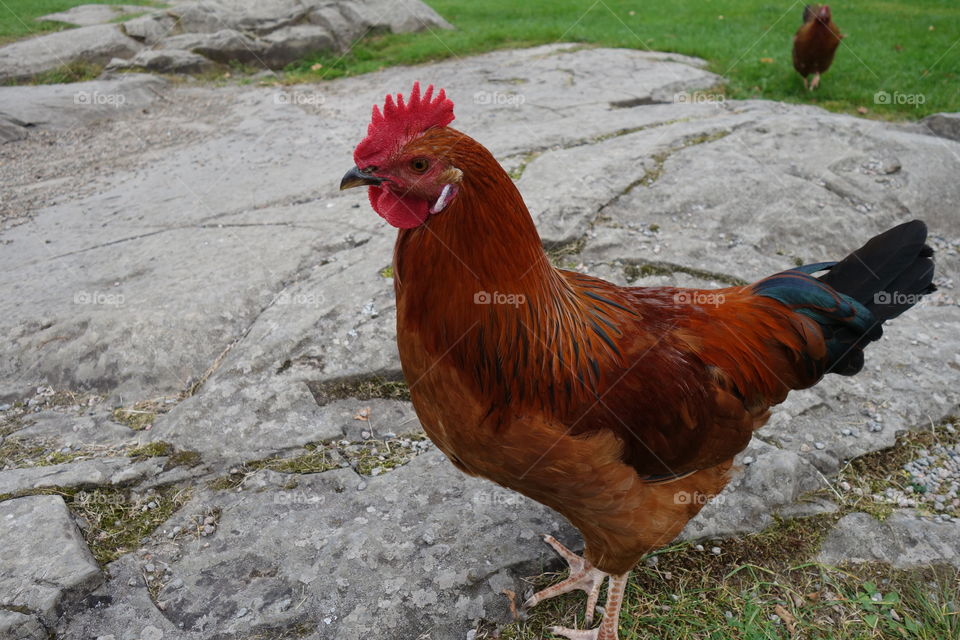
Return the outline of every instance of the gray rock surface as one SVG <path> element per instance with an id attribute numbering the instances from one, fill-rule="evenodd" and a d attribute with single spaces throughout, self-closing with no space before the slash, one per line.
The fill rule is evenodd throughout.
<path id="1" fill-rule="evenodd" d="M 214 61 L 199 54 L 179 49 L 162 50 L 145 49 L 129 60 L 119 59 L 111 60 L 107 67 L 108 70 L 117 69 L 140 68 L 150 72 L 161 73 L 195 73 L 209 70 L 216 67 Z"/>
<path id="2" fill-rule="evenodd" d="M 812 390 L 791 394 L 740 459 L 743 469 L 724 493 L 687 527 L 688 539 L 760 530 L 777 513 L 790 517 L 832 509 L 829 503 L 797 503 L 803 493 L 821 487 L 847 458 L 892 445 L 898 430 L 927 426 L 957 412 L 959 220 L 945 203 L 960 201 L 960 144 L 905 125 L 874 122 L 796 105 L 692 99 L 687 93 L 719 82 L 697 61 L 677 55 L 554 45 L 292 87 L 171 87 L 144 112 L 129 110 L 75 129 L 46 130 L 0 147 L 0 177 L 10 192 L 0 204 L 0 292 L 0 404 L 26 398 L 40 385 L 95 391 L 123 405 L 165 397 L 182 399 L 135 437 L 199 451 L 208 470 L 172 470 L 144 480 L 140 487 L 166 482 L 193 484 L 194 497 L 136 552 L 110 564 L 111 579 L 95 593 L 113 598 L 109 608 L 72 614 L 55 628 L 66 637 L 226 637 L 308 621 L 317 625 L 306 638 L 413 637 L 462 638 L 476 618 L 505 619 L 507 601 L 498 593 L 553 559 L 534 533 L 559 533 L 576 546 L 576 537 L 559 518 L 522 498 L 456 473 L 434 449 L 381 476 L 360 475 L 355 465 L 298 477 L 260 470 L 247 476 L 240 463 L 276 454 L 299 455 L 310 441 L 356 441 L 420 430 L 408 402 L 355 397 L 350 380 L 398 375 L 392 281 L 382 271 L 390 262 L 395 232 L 370 210 L 362 193 L 336 190 L 375 103 L 426 78 L 446 88 L 458 107 L 456 126 L 486 145 L 514 175 L 548 246 L 574 241 L 583 249 L 563 259 L 572 266 L 623 284 L 717 287 L 735 278 L 755 279 L 804 261 L 839 258 L 874 234 L 913 216 L 928 220 L 937 253 L 940 293 L 887 326 L 883 340 L 870 347 L 865 371 L 851 379 L 830 377 Z M 24 416 L 14 435 L 119 445 L 135 436 L 95 406 L 92 415 L 61 417 L 51 410 Z M 232 477 L 240 488 L 210 491 L 206 480 Z M 211 516 L 210 532 L 186 525 Z M 330 397 L 323 390 L 338 383 L 349 391 Z M 62 150 L 51 169 L 47 148 Z"/>
<path id="3" fill-rule="evenodd" d="M 910 511 L 902 510 L 894 513 L 884 521 L 880 521 L 865 513 L 853 513 L 842 518 L 824 540 L 818 561 L 829 564 L 873 562 L 888 563 L 897 568 L 925 567 L 934 564 L 948 564 L 960 568 L 960 551 L 957 544 L 960 539 L 960 522 L 940 523 L 918 517 Z"/>
<path id="4" fill-rule="evenodd" d="M 9 640 L 46 640 L 48 635 L 44 627 L 35 616 L 29 615 L 14 611 L 0 610 L 0 637 Z"/>
<path id="5" fill-rule="evenodd" d="M 38 73 L 56 68 L 78 60 L 104 64 L 115 57 L 126 58 L 135 55 L 144 45 L 123 33 L 117 24 L 104 24 L 71 29 L 15 42 L 0 48 L 0 82 L 26 79 Z"/>
<path id="6" fill-rule="evenodd" d="M 39 617 L 47 627 L 54 624 L 66 608 L 82 599 L 102 582 L 103 576 L 76 527 L 62 498 L 58 496 L 32 496 L 0 502 L 0 568 L 0 609 L 28 610 Z"/>
<path id="7" fill-rule="evenodd" d="M 960 114 L 954 113 L 937 113 L 929 116 L 923 119 L 920 124 L 936 135 L 956 141 L 960 141 Z"/>
<path id="8" fill-rule="evenodd" d="M 79 26 L 90 26 L 108 23 L 132 14 L 143 12 L 151 8 L 146 6 L 132 5 L 87 4 L 73 7 L 65 11 L 48 14 L 36 19 L 40 21 L 54 21 Z"/>
<path id="9" fill-rule="evenodd" d="M 156 457 L 140 461 L 133 461 L 128 457 L 93 459 L 55 465 L 13 469 L 0 471 L 0 494 L 21 492 L 32 489 L 55 487 L 74 488 L 127 485 L 140 481 L 158 474 L 163 468 L 166 458 Z"/>
<path id="10" fill-rule="evenodd" d="M 156 601 L 171 629 L 180 629 L 183 638 L 228 637 L 309 622 L 317 624 L 313 638 L 357 638 L 370 637 L 415 638 L 429 630 L 437 638 L 462 637 L 465 621 L 481 618 L 505 620 L 503 587 L 522 593 L 521 575 L 536 573 L 552 554 L 536 534 L 545 530 L 557 531 L 572 545 L 577 539 L 556 514 L 533 502 L 458 472 L 435 450 L 386 475 L 363 479 L 350 469 L 297 477 L 297 486 L 291 488 L 289 476 L 264 471 L 249 479 L 241 491 L 200 493 L 178 518 L 189 518 L 191 508 L 204 511 L 222 509 L 216 533 L 206 537 L 188 536 L 171 540 L 163 536 L 139 553 L 141 563 L 164 568 Z M 68 629 L 77 636 L 124 632 L 131 624 L 118 616 L 89 611 L 76 617 Z M 470 521 L 471 535 L 462 535 L 461 522 Z"/>
<path id="11" fill-rule="evenodd" d="M 115 117 L 128 110 L 140 110 L 160 99 L 168 84 L 165 80 L 151 75 L 130 73 L 114 78 L 67 84 L 0 87 L 0 95 L 3 99 L 3 110 L 0 114 L 0 122 L 20 130 L 39 127 L 46 128 L 67 129 L 107 118 Z"/>

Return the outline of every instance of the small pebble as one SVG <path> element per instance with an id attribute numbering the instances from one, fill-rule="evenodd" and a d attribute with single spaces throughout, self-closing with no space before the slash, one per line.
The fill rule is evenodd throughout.
<path id="1" fill-rule="evenodd" d="M 716 546 L 715 546 L 711 548 L 711 553 L 714 555 L 720 555 L 722 551 L 720 547 Z"/>
<path id="2" fill-rule="evenodd" d="M 246 608 L 242 608 L 236 613 L 236 618 L 241 618 L 248 614 L 248 609 Z"/>
<path id="3" fill-rule="evenodd" d="M 358 483 L 357 488 L 358 491 L 362 491 L 366 489 L 367 485 L 367 482 L 363 481 L 362 481 Z"/>
<path id="4" fill-rule="evenodd" d="M 703 545 L 699 544 L 698 544 L 694 546 L 695 550 L 700 552 L 704 551 L 704 549 Z"/>
<path id="5" fill-rule="evenodd" d="M 819 450 L 824 450 L 826 445 L 822 442 L 819 442 L 819 441 L 814 443 L 815 448 Z"/>
<path id="6" fill-rule="evenodd" d="M 748 465 L 752 464 L 755 460 L 753 456 L 747 456 L 743 458 L 743 463 L 744 465 Z"/>

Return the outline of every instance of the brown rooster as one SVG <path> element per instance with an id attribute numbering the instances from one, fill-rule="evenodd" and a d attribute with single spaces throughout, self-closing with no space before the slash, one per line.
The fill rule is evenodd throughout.
<path id="1" fill-rule="evenodd" d="M 813 90 L 819 86 L 820 75 L 829 69 L 841 40 L 844 36 L 840 34 L 839 29 L 833 21 L 829 5 L 806 5 L 803 14 L 803 24 L 798 30 L 794 38 L 792 55 L 794 68 L 803 77 L 804 87 Z M 807 77 L 812 73 L 814 78 L 808 83 Z"/>
<path id="2" fill-rule="evenodd" d="M 902 313 L 931 288 L 933 265 L 923 222 L 909 222 L 876 237 L 846 260 L 791 269 L 748 286 L 716 290 L 624 288 L 590 276 L 554 268 L 546 256 L 533 221 L 513 181 L 485 147 L 448 125 L 454 119 L 452 102 L 431 86 L 422 96 L 416 83 L 408 100 L 388 95 L 382 112 L 375 105 L 367 136 L 354 151 L 355 166 L 341 179 L 341 189 L 367 185 L 372 208 L 399 230 L 393 257 L 399 354 L 415 408 L 427 434 L 458 468 L 517 491 L 560 512 L 581 531 L 586 545 L 581 558 L 547 535 L 546 541 L 571 565 L 569 578 L 532 596 L 526 605 L 579 588 L 588 594 L 585 622 L 590 626 L 603 579 L 611 579 L 601 626 L 585 631 L 555 628 L 555 632 L 577 640 L 615 640 L 628 571 L 647 553 L 670 542 L 709 498 L 725 487 L 733 460 L 790 390 L 812 386 L 828 372 L 851 376 L 863 367 L 863 348 L 881 335 L 881 323 Z"/>

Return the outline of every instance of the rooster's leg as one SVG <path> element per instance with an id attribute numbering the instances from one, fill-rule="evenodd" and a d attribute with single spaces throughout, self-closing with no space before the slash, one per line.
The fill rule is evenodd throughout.
<path id="1" fill-rule="evenodd" d="M 803 76 L 802 78 L 805 90 L 809 90 L 809 84 L 807 79 L 806 76 Z"/>
<path id="2" fill-rule="evenodd" d="M 603 617 L 600 625 L 597 629 L 583 630 L 570 629 L 559 627 L 550 627 L 551 633 L 564 636 L 571 640 L 618 640 L 619 617 L 625 589 L 629 572 L 619 575 L 610 575 L 607 600 L 604 609 Z"/>
<path id="3" fill-rule="evenodd" d="M 814 90 L 818 87 L 820 80 L 820 75 L 819 73 L 815 73 L 810 83 L 810 91 Z"/>
<path id="4" fill-rule="evenodd" d="M 545 535 L 544 540 L 568 563 L 570 572 L 569 577 L 557 584 L 540 591 L 531 596 L 524 604 L 524 608 L 530 608 L 542 601 L 577 589 L 585 591 L 587 595 L 587 607 L 585 617 L 585 621 L 588 626 L 593 622 L 594 613 L 603 581 L 609 574 L 601 571 L 592 566 L 588 561 L 572 552 L 550 535 Z"/>

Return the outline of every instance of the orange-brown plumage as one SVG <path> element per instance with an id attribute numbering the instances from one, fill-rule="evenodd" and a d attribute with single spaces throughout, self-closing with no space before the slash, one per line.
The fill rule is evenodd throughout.
<path id="1" fill-rule="evenodd" d="M 830 68 L 837 49 L 843 36 L 833 21 L 829 6 L 807 5 L 803 13 L 803 23 L 794 36 L 792 55 L 794 68 L 803 77 L 805 86 L 807 86 L 807 77 L 813 74 L 814 78 L 810 88 L 815 89 L 819 82 L 819 76 Z"/>
<path id="2" fill-rule="evenodd" d="M 862 284 L 855 268 L 835 267 L 838 275 L 829 286 L 798 268 L 751 285 L 715 290 L 622 287 L 585 275 L 552 267 L 519 191 L 488 150 L 464 134 L 447 126 L 432 126 L 402 142 L 390 156 L 355 154 L 358 166 L 344 177 L 345 185 L 370 184 L 373 206 L 384 201 L 378 190 L 391 189 L 412 208 L 409 216 L 391 207 L 390 214 L 400 228 L 394 254 L 398 347 L 414 406 L 428 435 L 459 469 L 516 490 L 560 512 L 583 533 L 586 559 L 593 569 L 621 580 L 643 555 L 673 539 L 709 498 L 725 487 L 732 461 L 789 391 L 814 385 L 832 366 L 849 375 L 862 367 L 862 347 L 879 335 L 878 324 L 906 309 L 870 309 L 833 289 Z M 877 237 L 888 283 L 915 267 L 922 272 L 903 286 L 926 292 L 933 274 L 922 223 L 909 223 L 909 232 Z M 869 243 L 856 260 L 871 265 L 876 259 Z M 616 637 L 615 624 L 599 630 L 601 639 Z M 903 252 L 903 261 L 890 261 L 887 249 Z M 424 204 L 405 199 L 414 193 Z"/>

